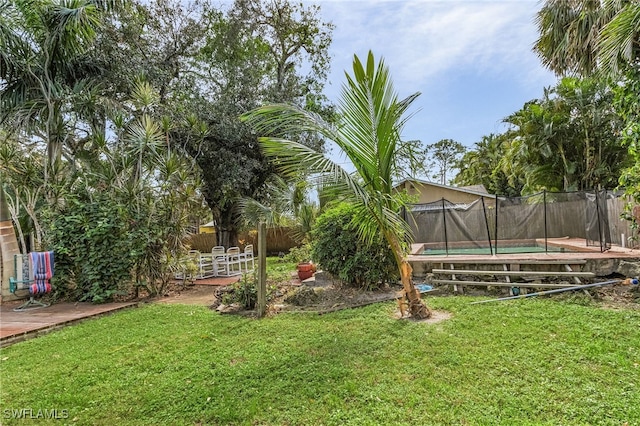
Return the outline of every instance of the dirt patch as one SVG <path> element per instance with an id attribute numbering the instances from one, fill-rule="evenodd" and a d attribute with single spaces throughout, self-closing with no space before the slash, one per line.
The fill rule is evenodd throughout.
<path id="1" fill-rule="evenodd" d="M 192 286 L 177 286 L 168 290 L 164 295 L 153 300 L 158 303 L 179 304 L 196 305 L 209 306 L 215 301 L 215 293 L 218 287 L 206 285 L 194 285 Z"/>
<path id="2" fill-rule="evenodd" d="M 605 308 L 610 309 L 627 309 L 640 310 L 640 286 L 636 285 L 613 285 L 615 286 L 602 287 L 598 288 L 594 291 L 596 300 Z"/>
<path id="3" fill-rule="evenodd" d="M 323 314 L 343 309 L 369 305 L 373 303 L 397 300 L 401 289 L 398 287 L 387 287 L 373 291 L 367 291 L 345 287 L 329 285 L 330 286 L 316 287 L 304 285 L 290 291 L 281 298 L 273 303 L 274 307 L 280 311 L 311 311 Z"/>
<path id="4" fill-rule="evenodd" d="M 388 286 L 376 291 L 365 291 L 341 286 L 334 283 L 318 287 L 311 283 L 302 285 L 293 272 L 290 282 L 278 283 L 276 292 L 277 297 L 269 302 L 268 315 L 274 315 L 280 312 L 313 312 L 322 314 L 364 306 L 374 303 L 398 300 L 400 296 L 401 286 Z M 588 293 L 580 291 L 562 293 L 547 297 L 575 300 L 576 303 L 585 303 L 597 305 L 605 309 L 629 309 L 640 310 L 640 286 L 615 285 L 593 288 Z M 183 285 L 179 283 L 172 283 L 163 296 L 153 300 L 159 303 L 174 303 L 205 306 L 217 309 L 221 303 L 216 298 L 216 293 L 224 287 L 217 285 Z M 466 295 L 483 296 L 488 298 L 508 296 L 505 292 L 488 291 L 484 288 L 466 288 Z M 436 323 L 450 318 L 450 312 L 434 311 L 432 317 L 422 321 L 426 323 Z M 423 296 L 435 296 L 439 294 L 451 294 L 450 289 L 444 287 Z M 239 306 L 229 308 L 227 312 L 233 312 L 251 315 L 251 311 L 242 311 Z M 395 317 L 400 318 L 399 311 L 395 311 Z"/>

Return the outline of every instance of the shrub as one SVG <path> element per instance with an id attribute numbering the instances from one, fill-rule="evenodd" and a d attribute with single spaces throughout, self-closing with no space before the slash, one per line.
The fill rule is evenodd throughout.
<path id="1" fill-rule="evenodd" d="M 307 241 L 299 247 L 292 247 L 289 251 L 282 259 L 283 262 L 294 263 L 299 263 L 308 262 L 312 259 L 311 250 L 311 246 Z"/>
<path id="2" fill-rule="evenodd" d="M 251 310 L 256 307 L 258 299 L 258 286 L 257 269 L 252 273 L 247 273 L 243 275 L 241 280 L 229 286 L 224 292 L 221 302 L 226 305 L 230 304 L 237 303 L 245 309 Z M 266 298 L 268 303 L 273 300 L 276 294 L 276 290 L 275 286 L 267 285 L 267 291 Z"/>
<path id="3" fill-rule="evenodd" d="M 77 197 L 68 197 L 65 206 L 52 220 L 48 234 L 50 242 L 49 246 L 55 253 L 55 268 L 54 283 L 61 296 L 83 301 L 98 303 L 109 301 L 132 281 L 131 271 L 135 263 L 136 255 L 141 249 L 137 241 L 131 238 L 127 216 L 121 206 L 108 200 L 95 200 L 88 202 L 81 200 Z"/>
<path id="4" fill-rule="evenodd" d="M 384 283 L 394 282 L 399 279 L 399 275 L 394 257 L 388 245 L 382 237 L 370 244 L 363 243 L 357 233 L 354 221 L 355 213 L 354 208 L 349 204 L 343 203 L 326 211 L 318 217 L 312 235 L 312 254 L 314 261 L 318 263 L 323 270 L 335 276 L 348 285 L 369 290 L 378 288 Z"/>

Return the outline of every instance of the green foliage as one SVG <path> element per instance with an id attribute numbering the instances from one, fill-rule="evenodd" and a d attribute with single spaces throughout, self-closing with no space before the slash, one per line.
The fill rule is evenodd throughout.
<path id="1" fill-rule="evenodd" d="M 291 262 L 296 264 L 299 263 L 308 262 L 312 260 L 312 247 L 309 242 L 305 242 L 305 243 L 298 247 L 294 247 L 290 249 L 288 253 L 283 257 L 283 262 Z"/>
<path id="2" fill-rule="evenodd" d="M 624 216 L 625 219 L 632 221 L 633 228 L 638 229 L 640 226 L 638 219 L 633 213 L 633 207 L 640 205 L 640 67 L 636 66 L 635 68 L 629 69 L 624 80 L 624 84 L 619 85 L 615 90 L 615 100 L 614 104 L 617 111 L 624 121 L 624 126 L 620 138 L 623 145 L 627 148 L 629 156 L 631 160 L 630 165 L 622 171 L 619 181 L 621 187 L 624 188 L 625 192 L 630 198 L 632 202 L 628 204 Z"/>
<path id="3" fill-rule="evenodd" d="M 94 51 L 95 61 L 107 68 L 102 81 L 111 98 L 119 98 L 130 90 L 128 86 L 141 74 L 159 94 L 159 104 L 149 112 L 157 120 L 165 116 L 174 143 L 192 157 L 202 179 L 202 191 L 217 225 L 219 244 L 224 246 L 237 245 L 236 236 L 241 224 L 237 200 L 249 197 L 264 203 L 270 198 L 264 184 L 275 172 L 257 146 L 256 138 L 249 127 L 236 119 L 240 114 L 266 102 L 291 102 L 329 116 L 332 111 L 322 93 L 329 67 L 328 50 L 331 40 L 332 24 L 321 21 L 318 6 L 289 1 L 267 2 L 252 0 L 234 1 L 223 7 L 211 1 L 185 3 L 177 0 L 152 2 L 127 2 L 127 8 L 111 18 Z M 308 145 L 322 149 L 323 139 L 306 137 Z"/>
<path id="4" fill-rule="evenodd" d="M 430 297 L 434 310 L 452 312 L 452 318 L 436 324 L 397 320 L 393 316 L 397 304 L 390 302 L 323 315 L 283 314 L 260 321 L 232 315 L 220 315 L 205 307 L 154 303 L 72 326 L 2 349 L 0 398 L 4 410 L 24 407 L 68 409 L 68 422 L 83 425 L 192 425 L 196 424 L 323 425 L 605 425 L 638 424 L 640 407 L 637 403 L 640 349 L 640 312 L 636 309 L 610 309 L 545 299 L 528 299 L 493 304 L 469 305 L 473 297 Z M 24 425 L 24 420 L 2 419 L 4 425 Z M 32 424 L 60 424 L 59 420 L 44 421 Z M 52 362 L 24 362 L 46 359 Z"/>
<path id="5" fill-rule="evenodd" d="M 430 166 L 431 170 L 436 172 L 431 177 L 441 184 L 445 185 L 449 183 L 448 175 L 456 166 L 462 156 L 467 150 L 465 146 L 458 142 L 451 139 L 443 139 L 435 143 L 427 145 L 426 152 L 430 157 Z"/>
<path id="6" fill-rule="evenodd" d="M 296 241 L 303 241 L 308 239 L 319 210 L 318 206 L 308 198 L 309 184 L 303 180 L 298 180 L 294 183 L 288 182 L 274 174 L 268 181 L 262 195 L 263 203 L 251 198 L 244 198 L 237 202 L 243 218 L 244 226 L 254 230 L 257 223 L 264 222 L 268 228 L 287 227 L 290 236 Z"/>
<path id="7" fill-rule="evenodd" d="M 375 289 L 386 283 L 394 282 L 399 279 L 397 265 L 391 249 L 382 236 L 367 242 L 363 242 L 358 230 L 357 222 L 358 216 L 356 209 L 351 204 L 343 203 L 325 211 L 318 219 L 312 234 L 312 257 L 320 266 L 323 270 L 337 277 L 349 285 L 365 289 Z"/>
<path id="8" fill-rule="evenodd" d="M 394 181 L 399 181 L 410 178 L 416 178 L 420 176 L 427 175 L 429 172 L 429 167 L 427 164 L 427 151 L 423 146 L 421 140 L 410 140 L 408 141 L 400 141 L 397 148 L 396 167 L 393 174 Z"/>
<path id="9" fill-rule="evenodd" d="M 640 4 L 636 1 L 546 0 L 536 18 L 540 35 L 534 47 L 543 64 L 558 75 L 591 75 L 598 73 L 605 75 L 615 75 L 626 65 L 636 64 L 640 54 L 640 35 L 638 31 L 640 24 Z"/>
<path id="10" fill-rule="evenodd" d="M 397 156 L 400 145 L 400 135 L 407 119 L 405 115 L 419 92 L 400 100 L 393 86 L 389 70 L 382 59 L 376 64 L 373 53 L 369 51 L 365 64 L 355 55 L 353 62 L 353 75 L 347 74 L 340 105 L 340 123 L 336 126 L 326 122 L 319 116 L 293 105 L 275 104 L 265 106 L 243 115 L 242 119 L 252 124 L 258 133 L 270 135 L 275 134 L 296 135 L 303 131 L 311 131 L 335 142 L 353 163 L 356 171 L 351 174 L 323 154 L 299 142 L 275 137 L 260 137 L 260 143 L 266 155 L 276 158 L 280 172 L 292 177 L 314 173 L 322 186 L 321 197 L 347 201 L 356 205 L 359 212 L 357 231 L 363 240 L 373 241 L 380 238 L 381 233 L 391 246 L 399 268 L 403 260 L 402 243 L 409 239 L 410 231 L 408 225 L 398 215 L 404 199 L 395 195 L 393 187 L 393 178 L 398 166 Z"/>
<path id="11" fill-rule="evenodd" d="M 78 162 L 78 170 L 59 183 L 64 202 L 48 206 L 44 210 L 47 220 L 46 245 L 56 253 L 56 280 L 60 292 L 75 300 L 89 300 L 97 303 L 111 300 L 119 292 L 129 293 L 144 288 L 150 296 L 161 294 L 174 273 L 183 268 L 186 259 L 186 248 L 183 243 L 190 222 L 202 213 L 202 200 L 197 190 L 199 177 L 192 172 L 194 165 L 178 152 L 172 150 L 170 136 L 162 134 L 158 124 L 143 112 L 122 129 L 115 143 L 107 142 L 96 146 L 91 156 Z M 154 91 L 141 81 L 137 86 L 135 103 L 143 110 L 153 108 Z"/>
<path id="12" fill-rule="evenodd" d="M 407 119 L 406 114 L 419 92 L 402 99 L 396 93 L 388 68 L 382 59 L 376 64 L 373 53 L 369 51 L 365 64 L 354 54 L 352 75 L 347 74 L 340 101 L 340 119 L 338 125 L 329 124 L 319 116 L 294 105 L 275 104 L 267 105 L 244 114 L 241 118 L 254 126 L 255 130 L 263 135 L 259 140 L 264 153 L 275 160 L 280 172 L 292 177 L 303 175 L 313 175 L 322 185 L 321 196 L 353 203 L 357 212 L 357 220 L 354 224 L 360 241 L 375 245 L 382 237 L 389 246 L 411 304 L 412 315 L 418 318 L 426 318 L 430 313 L 421 301 L 411 279 L 411 266 L 405 258 L 403 244 L 411 239 L 411 232 L 408 225 L 398 214 L 404 204 L 404 198 L 396 195 L 393 184 L 393 178 L 399 167 L 398 154 L 401 148 L 401 134 Z M 353 165 L 355 171 L 350 173 L 320 152 L 301 143 L 285 138 L 302 132 L 310 132 L 336 143 Z"/>
<path id="13" fill-rule="evenodd" d="M 6 198 L 7 207 L 13 222 L 20 245 L 21 250 L 24 254 L 28 251 L 27 240 L 27 234 L 33 234 L 36 246 L 32 249 L 42 249 L 42 229 L 38 213 L 44 207 L 43 191 L 44 185 L 43 154 L 35 149 L 23 149 L 23 145 L 11 136 L 0 134 L 0 167 L 3 171 L 0 184 Z"/>
<path id="14" fill-rule="evenodd" d="M 101 6 L 109 7 L 113 2 L 95 2 L 73 1 L 60 3 L 49 0 L 45 1 L 13 1 L 0 3 L 0 123 L 15 131 L 25 130 L 30 138 L 46 144 L 47 158 L 45 165 L 45 184 L 49 184 L 49 177 L 56 177 L 55 172 L 59 167 L 64 149 L 80 143 L 79 130 L 75 121 L 85 113 L 86 101 L 91 95 L 93 83 L 90 78 L 98 71 L 87 59 L 105 12 Z"/>
<path id="15" fill-rule="evenodd" d="M 472 149 L 464 154 L 458 163 L 457 167 L 460 171 L 453 180 L 453 184 L 461 186 L 466 186 L 482 184 L 489 193 L 501 196 L 520 196 L 523 184 L 522 181 L 524 177 L 514 176 L 516 175 L 508 176 L 502 168 L 501 160 L 505 153 L 505 145 L 511 136 L 509 132 L 498 135 L 491 134 L 483 137 L 481 141 L 476 143 Z"/>
<path id="16" fill-rule="evenodd" d="M 68 197 L 64 207 L 56 213 L 48 227 L 49 231 L 47 235 L 49 249 L 55 251 L 55 274 L 53 282 L 59 295 L 77 300 L 100 303 L 112 300 L 113 296 L 122 291 L 133 281 L 132 270 L 143 249 L 143 241 L 136 239 L 137 235 L 130 233 L 129 218 L 122 206 L 105 197 L 101 197 L 88 202 L 77 197 Z"/>
<path id="17" fill-rule="evenodd" d="M 243 274 L 241 280 L 231 285 L 229 291 L 225 292 L 222 298 L 222 303 L 227 304 L 238 303 L 245 309 L 253 309 L 256 307 L 258 298 L 258 279 L 257 277 L 258 271 L 257 269 L 252 273 Z M 274 297 L 276 292 L 276 285 L 267 283 L 267 290 L 266 299 L 268 304 Z"/>
<path id="18" fill-rule="evenodd" d="M 241 280 L 231 285 L 230 291 L 225 293 L 222 298 L 222 304 L 229 304 L 238 303 L 245 309 L 254 309 L 257 303 L 257 281 L 255 273 L 253 274 L 243 274 Z"/>
<path id="19" fill-rule="evenodd" d="M 504 119 L 513 126 L 509 132 L 509 140 L 503 142 L 505 154 L 501 160 L 501 167 L 511 180 L 523 180 L 523 193 L 533 193 L 545 189 L 552 191 L 590 190 L 598 187 L 611 188 L 616 186 L 620 170 L 629 164 L 629 158 L 617 135 L 621 127 L 621 120 L 612 107 L 613 94 L 603 81 L 592 79 L 563 78 L 553 89 L 546 89 L 542 98 L 526 103 L 523 108 Z"/>

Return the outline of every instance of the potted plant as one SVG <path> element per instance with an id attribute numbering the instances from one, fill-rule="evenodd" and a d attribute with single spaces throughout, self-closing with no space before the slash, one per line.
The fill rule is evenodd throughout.
<path id="1" fill-rule="evenodd" d="M 297 262 L 297 267 L 298 277 L 302 280 L 310 278 L 317 269 L 311 260 L 311 248 L 310 243 L 306 242 L 298 247 L 293 247 L 285 257 L 287 261 Z"/>
<path id="2" fill-rule="evenodd" d="M 316 268 L 314 264 L 310 261 L 306 262 L 302 262 L 298 263 L 297 268 L 298 276 L 301 281 L 302 281 L 311 277 L 312 277 L 316 270 Z"/>

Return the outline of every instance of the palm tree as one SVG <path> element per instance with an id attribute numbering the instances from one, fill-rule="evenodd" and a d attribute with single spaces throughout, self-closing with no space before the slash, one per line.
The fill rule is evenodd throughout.
<path id="1" fill-rule="evenodd" d="M 603 24 L 603 9 L 599 1 L 587 0 L 547 0 L 537 15 L 536 20 L 540 35 L 534 47 L 544 65 L 554 72 L 559 75 L 577 73 L 590 72 L 595 68 L 597 52 L 597 44 L 599 31 Z"/>
<path id="2" fill-rule="evenodd" d="M 95 72 L 94 67 L 86 61 L 85 55 L 90 47 L 100 23 L 100 14 L 104 9 L 116 6 L 118 0 L 8 0 L 0 3 L 0 124 L 12 123 L 13 127 L 28 129 L 29 134 L 41 137 L 46 144 L 47 158 L 45 165 L 45 183 L 60 161 L 63 147 L 74 134 L 68 122 L 73 114 L 72 99 L 87 90 L 86 76 Z"/>
<path id="3" fill-rule="evenodd" d="M 607 3 L 608 13 L 613 17 L 602 30 L 598 45 L 600 52 L 600 68 L 605 75 L 618 74 L 620 63 L 632 64 L 640 58 L 640 2 L 627 1 L 619 10 L 616 6 L 618 2 L 611 1 Z"/>
<path id="4" fill-rule="evenodd" d="M 619 65 L 623 63 L 632 64 L 640 57 L 640 4 L 637 0 L 629 1 L 609 0 L 605 1 L 583 0 L 546 0 L 536 19 L 540 35 L 534 47 L 544 65 L 559 75 L 575 74 L 590 75 L 597 71 L 605 75 L 616 75 L 619 71 Z"/>
<path id="5" fill-rule="evenodd" d="M 410 232 L 406 223 L 399 217 L 398 212 L 403 203 L 393 192 L 392 176 L 396 167 L 396 155 L 400 142 L 401 131 L 407 119 L 402 117 L 420 93 L 416 93 L 403 100 L 399 100 L 393 86 L 388 69 L 381 59 L 376 67 L 373 54 L 369 52 L 365 67 L 356 55 L 353 62 L 353 77 L 346 73 L 347 84 L 343 85 L 340 103 L 341 118 L 337 126 L 332 126 L 325 122 L 317 115 L 292 105 L 279 104 L 264 106 L 243 115 L 242 119 L 252 124 L 258 133 L 290 135 L 306 131 L 315 132 L 337 144 L 351 161 L 356 170 L 352 175 L 322 154 L 302 144 L 280 137 L 263 137 L 259 139 L 263 150 L 285 174 L 298 174 L 302 171 L 316 175 L 325 188 L 330 188 L 336 198 L 346 199 L 358 207 L 357 221 L 359 233 L 364 240 L 371 240 L 382 234 L 394 254 L 411 314 L 414 318 L 427 318 L 432 314 L 422 301 L 412 281 L 412 269 L 405 256 L 405 243 L 409 241 Z"/>

